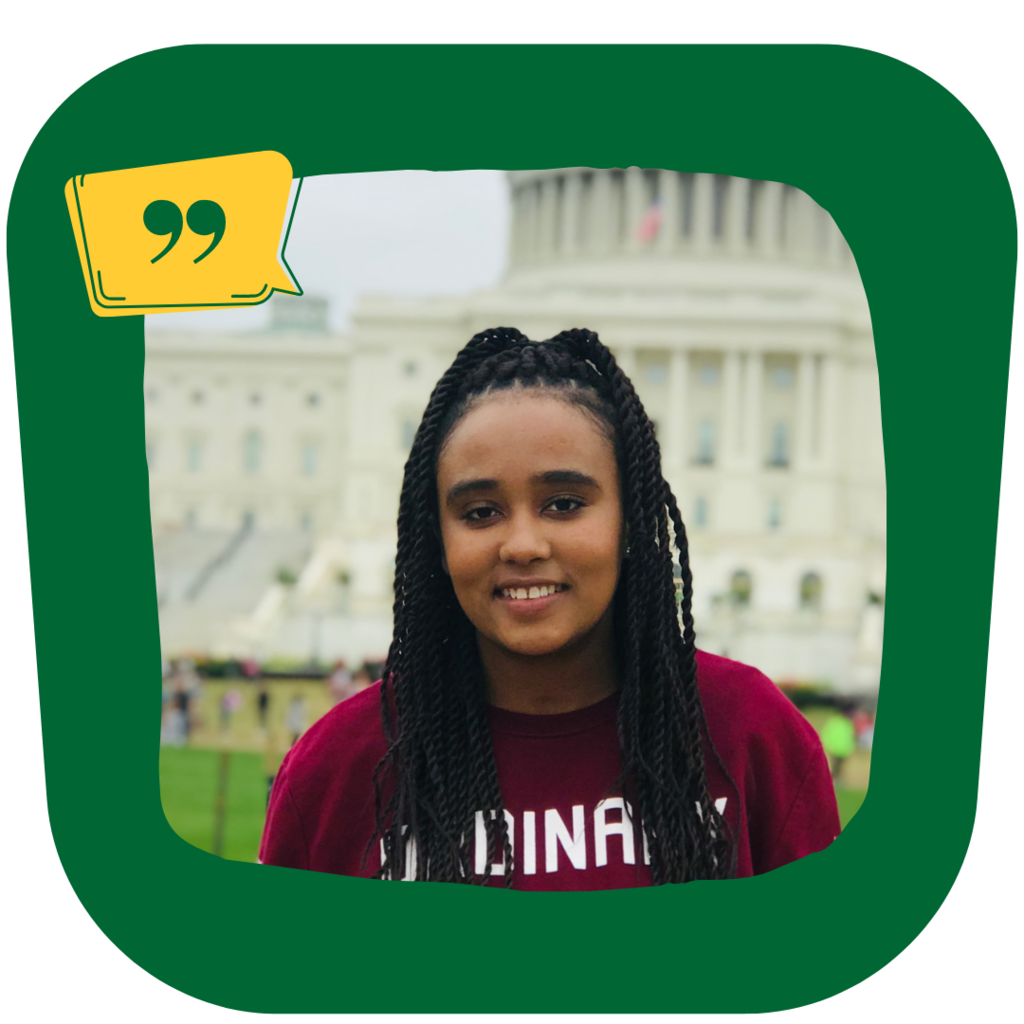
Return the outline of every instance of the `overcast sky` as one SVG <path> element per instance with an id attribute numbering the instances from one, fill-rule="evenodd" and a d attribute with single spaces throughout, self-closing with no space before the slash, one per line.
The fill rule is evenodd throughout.
<path id="1" fill-rule="evenodd" d="M 288 263 L 305 292 L 329 298 L 331 328 L 346 331 L 357 294 L 372 291 L 406 295 L 458 294 L 497 283 L 505 267 L 508 226 L 508 193 L 504 171 L 475 170 L 451 172 L 401 171 L 309 177 L 304 180 L 286 252 Z M 240 330 L 264 328 L 268 320 L 267 304 L 247 309 L 160 314 L 147 316 L 147 328 L 183 330 Z"/>

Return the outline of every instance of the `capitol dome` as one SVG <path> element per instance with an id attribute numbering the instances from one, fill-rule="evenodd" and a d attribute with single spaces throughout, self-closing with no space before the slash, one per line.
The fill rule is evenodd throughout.
<path id="1" fill-rule="evenodd" d="M 697 174 L 637 168 L 600 170 L 581 167 L 508 173 L 513 215 L 509 267 L 512 274 L 532 267 L 600 262 L 607 267 L 621 268 L 642 257 L 652 265 L 670 260 L 706 263 L 710 259 L 761 265 L 771 264 L 853 270 L 852 254 L 828 213 L 801 191 L 789 185 L 716 174 Z"/>

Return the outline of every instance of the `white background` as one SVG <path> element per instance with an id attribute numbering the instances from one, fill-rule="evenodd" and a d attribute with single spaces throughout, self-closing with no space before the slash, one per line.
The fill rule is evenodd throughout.
<path id="1" fill-rule="evenodd" d="M 1024 165 L 1021 134 L 1021 36 L 1010 3 L 978 0 L 970 5 L 892 0 L 837 4 L 792 0 L 679 3 L 536 0 L 489 4 L 480 0 L 317 5 L 310 2 L 232 4 L 224 11 L 194 0 L 148 6 L 98 1 L 88 4 L 18 4 L 4 16 L 0 72 L 3 77 L 2 192 L 6 206 L 20 162 L 43 122 L 72 91 L 112 64 L 150 49 L 193 42 L 566 42 L 835 43 L 870 48 L 909 63 L 939 81 L 964 103 L 990 136 L 1019 195 Z M 54 849 L 46 816 L 14 378 L 7 290 L 3 288 L 0 359 L 0 612 L 5 694 L 0 942 L 0 1013 L 15 1021 L 219 1022 L 253 1016 L 212 1006 L 167 987 L 130 962 L 93 924 L 66 881 Z M 1022 678 L 1015 643 L 1024 611 L 1020 581 L 1024 565 L 1024 434 L 1022 369 L 1017 351 L 1011 372 L 978 816 L 967 860 L 950 896 L 921 936 L 891 964 L 858 986 L 823 1003 L 773 1016 L 799 1021 L 1010 1019 L 1020 1013 L 1022 876 L 1021 771 Z M 812 926 L 807 941 L 823 941 Z"/>

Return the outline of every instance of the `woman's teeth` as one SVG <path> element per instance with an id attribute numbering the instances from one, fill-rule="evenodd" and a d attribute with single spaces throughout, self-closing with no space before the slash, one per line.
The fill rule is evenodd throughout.
<path id="1" fill-rule="evenodd" d="M 561 585 L 546 585 L 539 587 L 535 586 L 528 588 L 505 588 L 500 591 L 501 596 L 515 600 L 534 599 L 551 595 L 565 588 Z"/>

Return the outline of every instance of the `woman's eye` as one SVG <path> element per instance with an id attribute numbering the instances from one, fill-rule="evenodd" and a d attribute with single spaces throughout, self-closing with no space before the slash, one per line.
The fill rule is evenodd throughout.
<path id="1" fill-rule="evenodd" d="M 471 522 L 480 522 L 492 518 L 498 511 L 490 507 L 485 506 L 468 510 L 463 518 Z"/>
<path id="2" fill-rule="evenodd" d="M 557 512 L 562 513 L 572 512 L 583 507 L 583 502 L 579 499 L 567 497 L 561 497 L 553 500 L 548 507 Z"/>

